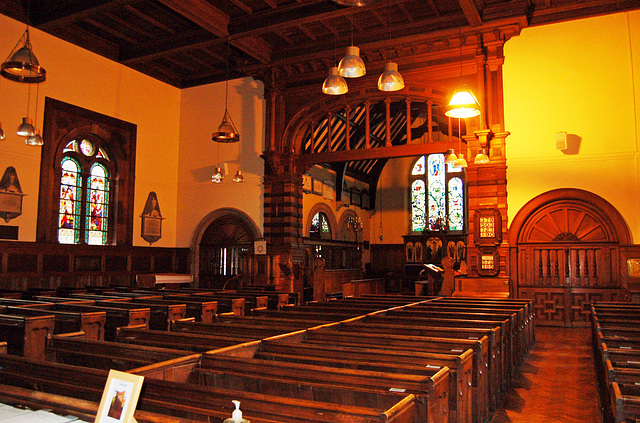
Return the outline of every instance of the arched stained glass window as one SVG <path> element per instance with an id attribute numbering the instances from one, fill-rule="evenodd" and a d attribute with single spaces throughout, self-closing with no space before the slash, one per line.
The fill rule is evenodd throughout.
<path id="1" fill-rule="evenodd" d="M 81 210 L 82 182 L 80 172 L 80 165 L 76 160 L 70 157 L 64 157 L 61 164 L 62 170 L 60 189 L 59 216 L 58 223 L 58 242 L 65 244 L 71 244 L 78 243 L 79 239 L 81 218 L 80 217 Z"/>
<path id="2" fill-rule="evenodd" d="M 104 245 L 108 244 L 110 190 L 110 177 L 109 162 L 103 149 L 90 140 L 86 139 L 69 141 L 63 148 L 63 155 L 61 162 L 60 196 L 58 226 L 58 242 L 65 244 L 76 244 L 83 243 L 95 245 Z"/>
<path id="3" fill-rule="evenodd" d="M 310 237 L 326 239 L 331 239 L 331 230 L 329 224 L 327 215 L 323 212 L 317 212 L 314 216 L 311 222 L 310 231 Z"/>
<path id="4" fill-rule="evenodd" d="M 444 155 L 440 154 L 433 154 L 428 157 L 428 175 L 427 179 L 428 199 L 428 226 L 427 230 L 434 231 L 438 231 L 445 228 L 446 216 L 446 200 L 444 162 Z"/>
<path id="5" fill-rule="evenodd" d="M 465 196 L 464 169 L 450 166 L 445 164 L 443 154 L 433 154 L 419 157 L 413 165 L 410 177 L 411 185 L 410 191 L 411 201 L 411 228 L 412 232 L 429 231 L 452 231 L 459 232 L 465 230 Z"/>
<path id="6" fill-rule="evenodd" d="M 423 231 L 426 225 L 426 221 L 425 200 L 426 196 L 425 181 L 418 179 L 412 183 L 411 190 L 412 231 Z"/>
<path id="7" fill-rule="evenodd" d="M 449 230 L 454 231 L 462 231 L 464 227 L 464 196 L 462 179 L 458 177 L 454 177 L 449 180 L 448 187 L 448 193 L 449 209 L 448 213 L 449 217 Z"/>
<path id="8" fill-rule="evenodd" d="M 109 182 L 107 169 L 102 165 L 98 163 L 94 163 L 91 168 L 90 177 L 90 187 L 87 193 L 86 205 L 87 209 L 85 215 L 86 222 L 85 227 L 89 229 L 85 231 L 85 243 L 95 245 L 103 245 L 107 243 L 109 191 Z"/>

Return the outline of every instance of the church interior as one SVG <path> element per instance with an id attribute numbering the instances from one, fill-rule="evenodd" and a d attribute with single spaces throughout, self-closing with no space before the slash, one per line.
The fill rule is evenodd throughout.
<path id="1" fill-rule="evenodd" d="M 65 421 L 214 422 L 373 422 L 484 423 L 555 421 L 640 422 L 640 242 L 640 65 L 640 4 L 631 0 L 219 0 L 5 0 L 0 5 L 0 375 L 0 421 L 27 421 L 48 412 Z"/>

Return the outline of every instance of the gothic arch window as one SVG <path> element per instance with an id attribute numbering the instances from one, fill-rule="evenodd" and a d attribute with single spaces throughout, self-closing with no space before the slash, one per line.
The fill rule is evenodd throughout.
<path id="1" fill-rule="evenodd" d="M 323 212 L 317 212 L 312 218 L 309 233 L 310 238 L 332 239 L 331 228 L 329 222 L 328 216 Z"/>
<path id="2" fill-rule="evenodd" d="M 464 169 L 445 163 L 443 154 L 438 153 L 419 157 L 413 164 L 410 175 L 410 197 L 411 231 L 416 232 L 428 231 L 460 233 L 466 230 L 466 196 L 465 175 Z"/>
<path id="3" fill-rule="evenodd" d="M 131 245 L 133 240 L 133 214 L 135 178 L 136 125 L 49 98 L 45 102 L 45 111 L 38 205 L 37 241 L 44 242 L 70 244 L 113 245 Z"/>
<path id="4" fill-rule="evenodd" d="M 110 186 L 110 177 L 113 173 L 113 166 L 105 149 L 100 146 L 99 140 L 83 138 L 71 140 L 62 149 L 58 219 L 57 239 L 60 244 L 79 244 L 106 245 L 108 241 L 109 228 Z"/>

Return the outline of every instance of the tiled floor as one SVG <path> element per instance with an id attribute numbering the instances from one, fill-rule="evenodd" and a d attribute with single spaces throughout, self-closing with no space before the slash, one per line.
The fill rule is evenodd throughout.
<path id="1" fill-rule="evenodd" d="M 599 406 L 591 342 L 591 333 L 589 328 L 558 328 L 537 326 L 536 331 L 536 343 L 508 392 L 504 403 L 493 415 L 490 423 L 543 423 L 563 422 L 600 423 L 602 418 Z"/>

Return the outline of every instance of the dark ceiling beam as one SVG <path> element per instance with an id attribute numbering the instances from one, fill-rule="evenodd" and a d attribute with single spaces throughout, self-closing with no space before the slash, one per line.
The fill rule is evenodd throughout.
<path id="1" fill-rule="evenodd" d="M 253 36 L 251 37 L 236 38 L 229 40 L 230 44 L 257 60 L 263 64 L 267 64 L 271 62 L 272 46 L 259 37 Z"/>
<path id="2" fill-rule="evenodd" d="M 252 14 L 254 12 L 253 11 L 247 4 L 240 0 L 230 0 L 230 2 L 243 11 L 248 14 Z"/>
<path id="3" fill-rule="evenodd" d="M 392 158 L 407 157 L 425 155 L 436 153 L 441 153 L 446 150 L 458 148 L 458 142 L 448 141 L 405 145 L 386 147 L 379 147 L 366 149 L 335 151 L 301 155 L 300 158 L 304 165 L 309 166 L 316 164 L 336 163 L 340 162 Z"/>
<path id="4" fill-rule="evenodd" d="M 481 26 L 483 24 L 482 17 L 480 12 L 475 5 L 473 0 L 457 0 L 470 26 L 473 27 Z"/>
<path id="5" fill-rule="evenodd" d="M 193 30 L 174 35 L 168 35 L 164 37 L 157 38 L 147 43 L 140 43 L 132 48 L 123 49 L 120 55 L 120 62 L 124 64 L 129 64 L 159 57 L 169 54 L 182 51 L 195 51 L 201 48 L 224 44 L 226 39 L 220 38 L 216 38 L 206 30 L 198 28 Z"/>
<path id="6" fill-rule="evenodd" d="M 113 0 L 109 1 L 99 0 L 81 2 L 82 10 L 75 6 L 67 8 L 60 7 L 54 8 L 43 8 L 40 11 L 31 9 L 30 14 L 30 24 L 43 31 L 48 32 L 60 27 L 71 25 L 75 23 L 95 16 L 99 14 L 108 13 L 116 10 L 120 10 L 128 5 L 138 2 L 140 0 Z"/>
<path id="7" fill-rule="evenodd" d="M 213 6 L 207 0 L 155 0 L 178 13 L 182 16 L 215 35 L 219 37 L 226 37 L 228 34 L 229 16 L 220 10 Z"/>

